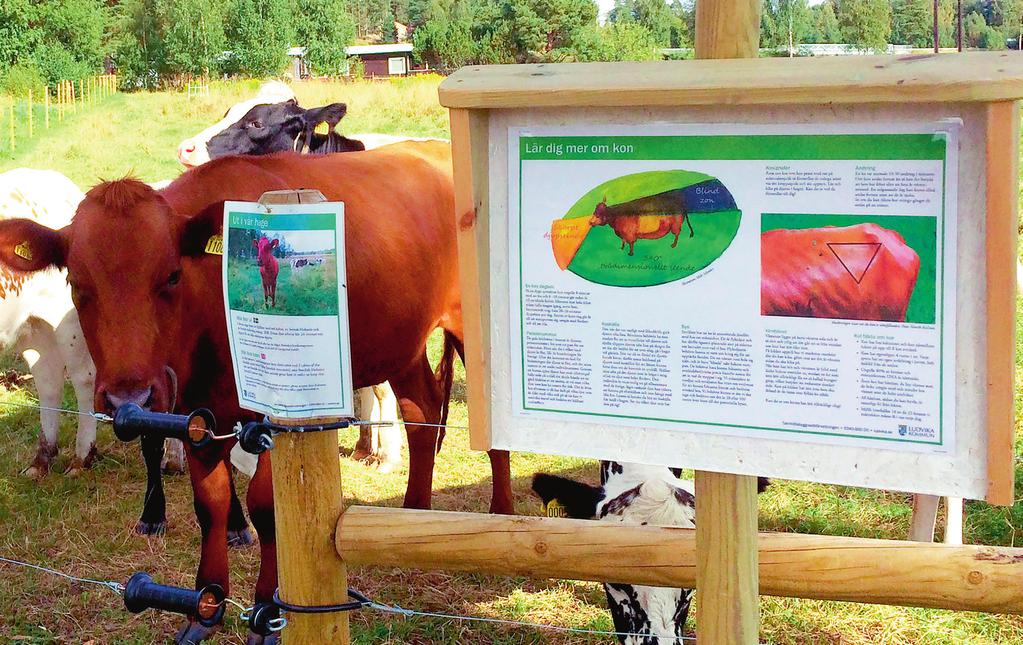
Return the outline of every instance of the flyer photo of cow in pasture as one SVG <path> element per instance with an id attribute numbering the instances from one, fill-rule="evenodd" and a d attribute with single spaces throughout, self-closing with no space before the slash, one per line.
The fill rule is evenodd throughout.
<path id="1" fill-rule="evenodd" d="M 230 248 L 225 250 L 236 260 L 229 266 L 228 287 L 231 308 L 240 311 L 281 315 L 337 315 L 337 286 L 336 252 L 334 248 L 333 231 L 281 231 L 239 228 L 230 230 Z"/>
<path id="2" fill-rule="evenodd" d="M 894 217 L 874 218 L 877 222 L 848 216 L 830 216 L 834 223 L 822 226 L 804 226 L 828 220 L 829 216 L 775 215 L 765 214 L 761 239 L 761 315 L 772 316 L 922 323 L 931 324 L 935 322 L 935 219 L 928 217 Z M 790 227 L 773 226 L 788 221 Z"/>

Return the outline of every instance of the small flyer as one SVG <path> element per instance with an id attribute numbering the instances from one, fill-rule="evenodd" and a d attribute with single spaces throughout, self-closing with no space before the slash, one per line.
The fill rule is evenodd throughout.
<path id="1" fill-rule="evenodd" d="M 235 381 L 241 407 L 275 417 L 352 416 L 351 359 L 347 304 L 344 244 L 344 205 L 340 203 L 297 204 L 266 206 L 258 203 L 226 202 L 223 232 L 223 287 Z"/>
<path id="2" fill-rule="evenodd" d="M 519 416 L 925 452 L 948 452 L 954 447 L 957 123 L 944 121 L 863 125 L 761 126 L 734 124 L 511 128 L 509 225 L 513 414 Z"/>

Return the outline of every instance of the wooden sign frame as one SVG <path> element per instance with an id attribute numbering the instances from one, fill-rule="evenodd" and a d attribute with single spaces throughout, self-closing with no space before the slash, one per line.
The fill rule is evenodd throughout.
<path id="1" fill-rule="evenodd" d="M 1017 99 L 1023 95 L 1023 61 L 1004 53 L 973 53 L 954 56 L 864 57 L 783 60 L 771 59 L 645 63 L 501 66 L 464 68 L 441 84 L 441 102 L 451 110 L 458 229 L 466 339 L 470 418 L 472 445 L 477 449 L 491 448 L 493 365 L 495 348 L 492 341 L 492 294 L 504 288 L 491 273 L 491 212 L 503 212 L 504 204 L 490 204 L 502 143 L 495 139 L 492 123 L 530 125 L 529 114 L 548 114 L 547 123 L 600 123 L 601 115 L 619 118 L 631 111 L 657 122 L 814 122 L 815 114 L 868 115 L 868 122 L 894 115 L 903 122 L 918 114 L 930 117 L 960 116 L 965 120 L 961 148 L 970 146 L 958 176 L 969 173 L 984 197 L 971 192 L 970 214 L 983 207 L 986 216 L 979 222 L 962 209 L 965 197 L 960 195 L 960 226 L 981 227 L 984 232 L 983 258 L 971 257 L 971 270 L 983 271 L 983 279 L 970 290 L 983 290 L 969 346 L 959 343 L 960 350 L 977 352 L 975 377 L 986 387 L 986 397 L 971 408 L 968 419 L 982 439 L 963 447 L 963 457 L 978 465 L 967 495 L 1000 504 L 1011 504 L 1013 491 L 1012 465 L 1016 223 L 1017 149 L 1019 123 Z M 907 486 L 909 491 L 948 494 L 952 492 Z"/>

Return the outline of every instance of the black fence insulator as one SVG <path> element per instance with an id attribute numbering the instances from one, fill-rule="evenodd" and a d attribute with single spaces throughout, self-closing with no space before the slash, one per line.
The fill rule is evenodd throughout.
<path id="1" fill-rule="evenodd" d="M 268 450 L 273 449 L 274 445 L 272 438 L 272 431 L 270 427 L 264 423 L 256 422 L 249 422 L 244 425 L 238 433 L 238 441 L 242 449 L 249 453 L 257 455 Z"/>
<path id="2" fill-rule="evenodd" d="M 274 433 L 303 433 L 346 429 L 352 425 L 352 419 L 345 419 L 330 423 L 291 426 L 274 423 L 267 418 L 261 423 L 266 426 Z"/>
<path id="3" fill-rule="evenodd" d="M 280 612 L 280 608 L 275 604 L 267 602 L 255 603 L 248 618 L 248 623 L 250 631 L 258 635 L 264 636 L 268 636 L 275 631 L 281 617 Z"/>
<path id="4" fill-rule="evenodd" d="M 153 581 L 152 577 L 143 572 L 133 574 L 125 586 L 123 597 L 126 609 L 132 613 L 138 613 L 150 608 L 193 617 L 204 626 L 213 626 L 221 622 L 225 609 L 225 592 L 219 585 L 212 584 L 197 590 L 158 584 Z"/>
<path id="5" fill-rule="evenodd" d="M 131 441 L 143 434 L 153 434 L 167 438 L 175 438 L 189 443 L 194 447 L 202 447 L 211 441 L 216 429 L 215 417 L 209 409 L 201 408 L 187 415 L 150 412 L 133 403 L 127 403 L 118 407 L 113 418 L 114 434 L 122 441 Z"/>
<path id="6" fill-rule="evenodd" d="M 358 610 L 373 603 L 370 599 L 356 590 L 349 588 L 347 591 L 348 595 L 352 600 L 348 602 L 334 605 L 314 606 L 292 605 L 281 600 L 279 596 L 279 589 L 275 591 L 273 598 L 273 603 L 282 610 L 286 612 L 299 613 L 325 613 L 344 612 Z"/>

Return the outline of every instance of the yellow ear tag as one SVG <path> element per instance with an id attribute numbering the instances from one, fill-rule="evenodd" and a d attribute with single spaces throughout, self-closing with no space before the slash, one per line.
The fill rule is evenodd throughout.
<path id="1" fill-rule="evenodd" d="M 568 517 L 565 507 L 558 502 L 557 499 L 552 499 L 548 504 L 541 504 L 541 513 L 547 517 L 554 518 L 564 518 Z"/>
<path id="2" fill-rule="evenodd" d="M 205 247 L 205 254 L 223 255 L 223 237 L 220 235 L 213 235 L 208 240 Z"/>
<path id="3" fill-rule="evenodd" d="M 34 258 L 30 247 L 27 241 L 24 241 L 16 246 L 15 245 L 14 251 L 15 255 L 30 261 Z"/>
<path id="4" fill-rule="evenodd" d="M 329 133 L 330 128 L 327 122 L 322 122 L 318 124 L 314 130 L 315 134 L 326 135 Z"/>

